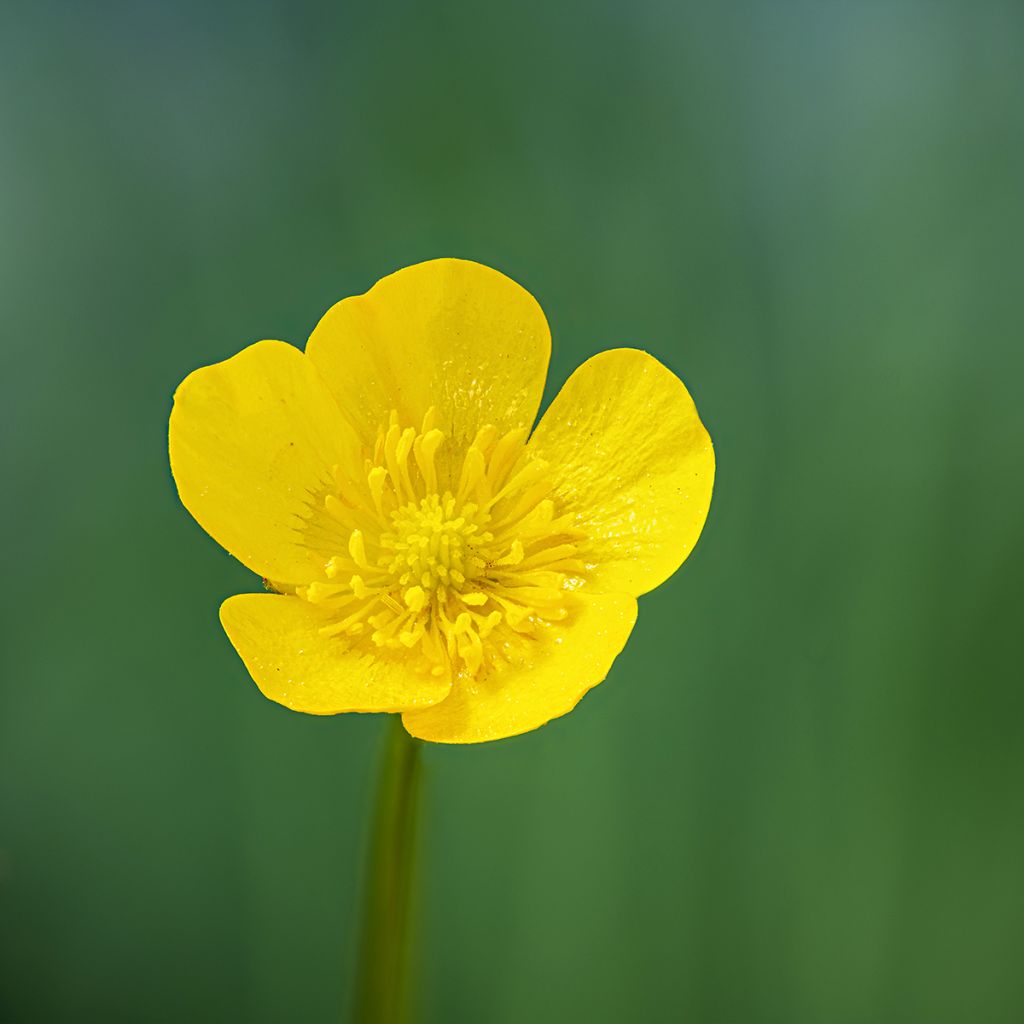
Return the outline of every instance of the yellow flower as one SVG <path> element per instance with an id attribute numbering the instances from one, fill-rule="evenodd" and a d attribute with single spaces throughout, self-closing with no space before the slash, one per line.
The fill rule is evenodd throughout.
<path id="1" fill-rule="evenodd" d="M 550 334 L 543 312 L 529 293 L 504 275 L 473 262 L 442 258 L 404 269 L 327 311 L 304 350 L 276 341 L 257 342 L 223 363 L 194 371 L 178 388 L 170 421 L 170 458 L 181 501 L 206 531 L 278 593 L 234 595 L 221 606 L 222 625 L 264 695 L 295 710 L 323 715 L 351 711 L 401 712 L 407 731 L 426 740 L 459 744 L 520 734 L 568 712 L 604 677 L 634 627 L 637 597 L 659 585 L 677 569 L 695 545 L 708 512 L 714 473 L 712 444 L 681 381 L 649 354 L 628 348 L 604 352 L 578 367 L 533 431 L 549 362 Z"/>

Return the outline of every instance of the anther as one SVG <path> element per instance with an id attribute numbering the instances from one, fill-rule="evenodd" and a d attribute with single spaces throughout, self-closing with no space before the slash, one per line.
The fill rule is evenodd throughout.
<path id="1" fill-rule="evenodd" d="M 362 531 L 357 529 L 352 531 L 349 540 L 349 552 L 356 564 L 362 568 L 368 568 L 369 564 L 367 561 L 365 548 Z"/>

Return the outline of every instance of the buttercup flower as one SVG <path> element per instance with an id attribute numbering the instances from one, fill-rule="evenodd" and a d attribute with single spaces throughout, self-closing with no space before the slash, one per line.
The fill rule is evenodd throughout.
<path id="1" fill-rule="evenodd" d="M 221 624 L 264 695 L 295 710 L 323 715 L 351 711 L 400 712 L 410 734 L 433 742 L 470 743 L 523 733 L 571 710 L 606 674 L 634 627 L 637 597 L 659 585 L 679 567 L 695 545 L 708 512 L 714 473 L 713 447 L 682 382 L 651 356 L 630 348 L 604 352 L 578 367 L 533 431 L 549 361 L 551 334 L 533 296 L 504 275 L 473 262 L 443 258 L 404 269 L 330 308 L 313 332 L 304 351 L 278 341 L 257 342 L 226 361 L 194 371 L 177 389 L 170 421 L 170 460 L 181 501 L 208 533 L 277 592 L 231 596 L 221 607 Z"/>

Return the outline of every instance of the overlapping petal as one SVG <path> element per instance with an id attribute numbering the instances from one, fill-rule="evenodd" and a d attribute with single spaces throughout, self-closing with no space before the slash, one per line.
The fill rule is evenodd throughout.
<path id="1" fill-rule="evenodd" d="M 257 574 L 297 584 L 313 579 L 321 569 L 302 541 L 303 514 L 322 498 L 324 483 L 335 464 L 351 465 L 357 458 L 357 441 L 313 364 L 297 348 L 278 341 L 264 341 L 250 346 L 227 361 L 195 371 L 177 389 L 170 421 L 169 440 L 171 467 L 182 502 L 204 529 L 241 562 Z"/>
<path id="2" fill-rule="evenodd" d="M 414 671 L 408 659 L 393 651 L 378 649 L 372 655 L 346 649 L 336 638 L 324 636 L 318 631 L 329 622 L 318 608 L 294 596 L 246 593 L 229 598 L 222 604 L 220 614 L 222 625 L 263 695 L 296 711 L 317 714 L 333 714 L 352 711 L 389 712 L 425 707 L 443 700 L 452 686 L 447 678 Z"/>
<path id="3" fill-rule="evenodd" d="M 418 424 L 431 406 L 438 410 L 437 426 L 451 439 L 453 451 L 463 451 L 484 424 L 493 424 L 501 434 L 517 427 L 532 427 L 542 396 L 550 353 L 550 332 L 541 308 L 526 290 L 499 272 L 476 263 L 455 259 L 437 259 L 403 269 L 381 280 L 365 294 L 340 301 L 326 313 L 310 337 L 306 352 L 321 372 L 347 417 L 366 442 L 371 442 L 393 408 L 403 423 Z"/>
<path id="4" fill-rule="evenodd" d="M 571 711 L 587 692 L 604 679 L 631 632 L 636 618 L 636 600 L 624 594 L 577 595 L 574 613 L 566 624 L 552 626 L 522 650 L 523 660 L 502 666 L 477 678 L 458 678 L 448 699 L 426 710 L 405 712 L 402 723 L 412 735 L 428 741 L 457 744 L 473 743 L 503 738 L 527 732 Z"/>
<path id="5" fill-rule="evenodd" d="M 707 517 L 716 466 L 711 442 L 683 382 L 653 357 L 635 349 L 606 350 L 579 366 L 553 401 L 529 442 L 531 450 L 549 462 L 560 508 L 573 514 L 587 536 L 588 584 L 596 589 L 640 595 L 653 589 L 675 572 L 694 547 Z"/>

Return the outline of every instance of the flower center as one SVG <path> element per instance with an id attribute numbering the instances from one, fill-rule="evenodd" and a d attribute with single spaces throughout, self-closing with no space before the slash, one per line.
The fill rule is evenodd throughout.
<path id="1" fill-rule="evenodd" d="M 381 536 L 381 547 L 389 553 L 387 570 L 399 579 L 400 585 L 419 584 L 426 592 L 444 584 L 460 591 L 465 581 L 475 579 L 487 565 L 474 551 L 473 542 L 488 543 L 494 536 L 483 531 L 490 517 L 471 502 L 457 508 L 456 499 L 449 491 L 441 495 L 434 493 L 416 502 L 411 502 L 392 513 L 393 532 Z"/>
<path id="2" fill-rule="evenodd" d="M 350 647 L 404 649 L 418 669 L 436 674 L 476 675 L 499 660 L 511 658 L 540 631 L 569 614 L 569 592 L 579 585 L 585 567 L 576 552 L 581 537 L 568 516 L 559 516 L 551 498 L 545 463 L 527 452 L 525 430 L 514 430 L 501 437 L 493 426 L 483 426 L 461 457 L 435 423 L 436 412 L 429 410 L 420 430 L 402 426 L 393 411 L 358 477 L 337 466 L 322 506 L 312 509 L 305 526 L 306 545 L 324 556 L 324 579 L 296 590 L 297 595 L 323 608 L 329 621 L 320 631 Z"/>

